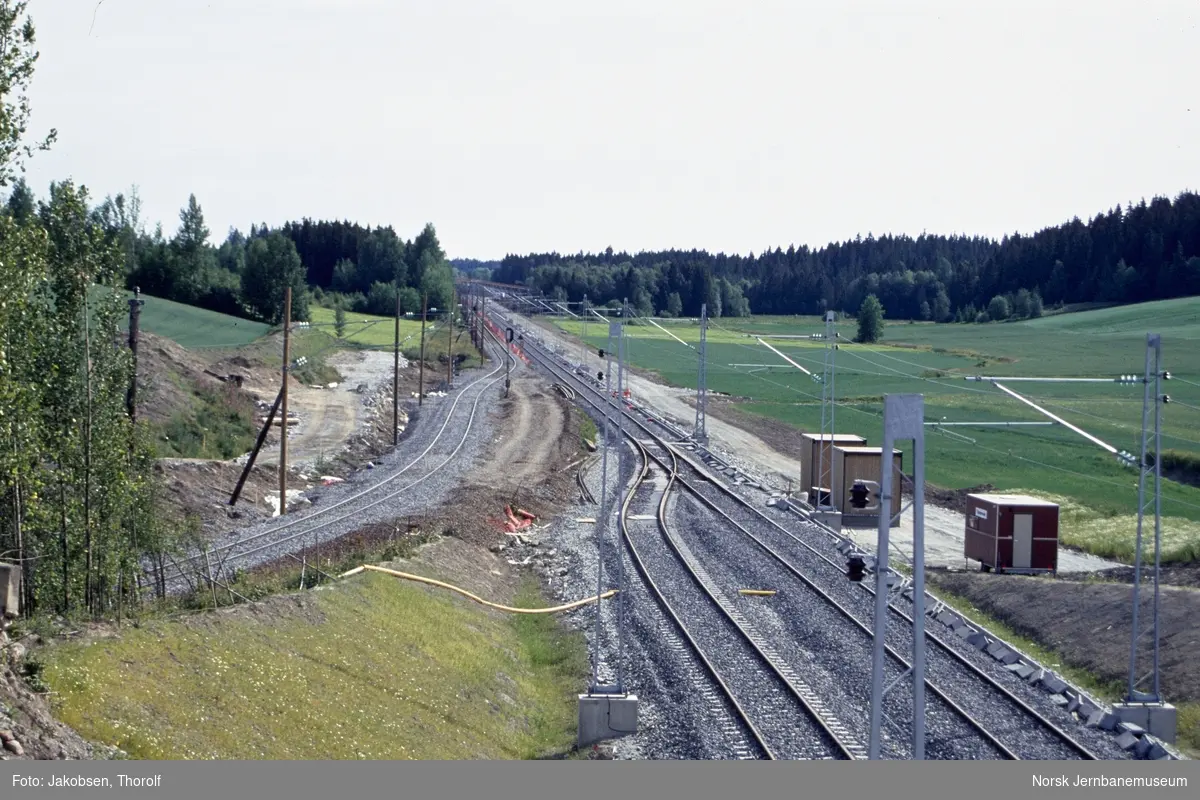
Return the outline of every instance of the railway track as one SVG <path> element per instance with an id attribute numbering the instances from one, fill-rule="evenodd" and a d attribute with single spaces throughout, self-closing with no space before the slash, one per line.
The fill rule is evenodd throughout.
<path id="1" fill-rule="evenodd" d="M 672 480 L 739 534 L 750 539 L 798 587 L 815 594 L 870 641 L 874 635 L 862 618 L 871 618 L 862 599 L 874 597 L 870 587 L 847 582 L 841 568 L 827 556 L 750 505 L 745 500 L 683 459 L 701 478 L 689 481 L 679 475 L 677 450 L 650 426 L 657 425 L 678 438 L 678 431 L 628 412 L 622 403 L 621 413 L 655 445 L 666 449 L 671 455 L 661 454 L 660 466 L 673 476 Z M 933 633 L 927 632 L 931 655 L 926 674 L 948 684 L 945 688 L 929 679 L 925 683 L 930 694 L 972 730 L 979 740 L 999 758 L 1046 758 L 1097 759 L 1095 754 Z M 559 380 L 576 384 L 578 398 L 599 410 L 614 405 L 611 399 L 536 348 L 527 348 L 527 353 Z M 911 651 L 911 632 L 903 626 L 912 619 L 890 603 L 887 654 L 895 666 L 906 670 L 909 664 L 899 652 L 906 644 Z M 987 709 L 970 713 L 965 704 L 980 705 L 978 696 L 969 695 L 982 691 L 988 696 Z M 656 460 L 649 448 L 630 433 L 646 458 Z M 735 515 L 751 521 L 758 534 L 736 520 Z M 813 578 L 818 575 L 824 587 Z"/>
<path id="2" fill-rule="evenodd" d="M 623 507 L 621 518 L 622 537 L 640 571 L 663 607 L 689 641 L 698 658 L 705 663 L 765 757 L 796 759 L 863 759 L 867 751 L 798 674 L 792 670 L 766 638 L 739 610 L 729 595 L 711 576 L 668 522 L 668 506 L 679 474 L 669 452 L 657 455 L 650 452 L 655 445 L 633 439 L 641 458 L 641 472 Z M 662 474 L 649 479 L 651 463 L 659 464 Z M 644 512 L 629 514 L 631 506 Z"/>
<path id="3" fill-rule="evenodd" d="M 504 379 L 504 359 L 514 357 L 496 341 L 490 349 L 502 354 L 498 366 L 461 389 L 445 413 L 445 418 L 425 448 L 405 464 L 381 479 L 330 504 L 276 523 L 268 523 L 264 530 L 237 536 L 233 541 L 218 544 L 207 551 L 192 554 L 171 564 L 172 575 L 166 578 L 168 592 L 175 593 L 202 583 L 209 574 L 216 579 L 237 567 L 252 566 L 281 558 L 297 558 L 293 552 L 323 540 L 319 534 L 330 527 L 361 515 L 366 511 L 398 498 L 440 472 L 457 456 L 467 441 L 487 390 Z M 422 472 L 420 468 L 436 461 L 434 466 Z M 461 430 L 461 435 L 455 438 L 452 432 Z"/>

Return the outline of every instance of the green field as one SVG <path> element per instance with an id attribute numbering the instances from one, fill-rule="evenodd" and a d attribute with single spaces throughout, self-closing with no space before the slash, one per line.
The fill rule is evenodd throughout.
<path id="1" fill-rule="evenodd" d="M 265 324 L 142 294 L 145 304 L 142 308 L 139 325 L 141 330 L 172 340 L 188 349 L 216 347 L 236 347 L 252 342 L 268 333 L 271 326 Z M 125 292 L 131 298 L 133 292 Z"/>
<path id="2" fill-rule="evenodd" d="M 394 346 L 395 318 L 370 315 L 347 311 L 345 335 L 341 340 L 354 345 L 372 348 L 390 349 Z M 421 331 L 420 315 L 400 319 L 401 349 L 405 350 L 419 346 Z M 333 309 L 312 305 L 310 309 L 311 323 L 334 336 L 335 313 Z M 444 353 L 446 336 L 444 320 L 430 318 L 426 324 L 427 346 L 434 346 L 435 342 L 439 343 Z"/>
<path id="3" fill-rule="evenodd" d="M 1200 298 L 1191 298 L 1054 316 L 1025 322 L 978 325 L 888 324 L 882 344 L 864 347 L 847 341 L 837 352 L 837 431 L 864 435 L 872 445 L 882 439 L 882 395 L 892 393 L 923 393 L 928 421 L 1047 421 L 1044 417 L 989 384 L 963 380 L 972 375 L 1107 377 L 1144 371 L 1146 331 L 1162 333 L 1164 366 L 1176 378 L 1165 385 L 1173 401 L 1164 411 L 1163 448 L 1200 458 Z M 1120 466 L 1115 457 L 1064 427 L 1046 427 L 929 429 L 925 474 L 929 482 L 952 489 L 991 484 L 1001 490 L 1023 490 L 1060 497 L 1073 504 L 1073 527 L 1063 533 L 1073 543 L 1102 554 L 1125 557 L 1133 550 L 1123 531 L 1136 513 L 1137 472 Z M 742 398 L 746 410 L 790 423 L 802 430 L 820 430 L 821 385 L 757 342 L 756 334 L 814 373 L 821 373 L 825 347 L 821 341 L 769 338 L 814 334 L 824 329 L 817 318 L 760 317 L 717 320 L 708 332 L 708 389 Z M 1138 385 L 1013 382 L 1008 386 L 1118 449 L 1139 453 L 1142 391 Z M 697 354 L 654 327 L 631 324 L 629 350 L 633 365 L 653 371 L 673 385 L 695 387 Z M 1200 558 L 1200 488 L 1165 481 L 1162 507 L 1170 532 L 1165 556 L 1184 561 Z M 695 322 L 657 320 L 684 341 L 698 342 L 699 330 Z M 587 339 L 595 347 L 605 346 L 600 324 L 590 324 Z M 851 319 L 839 325 L 841 335 L 851 341 L 857 326 Z M 582 332 L 579 320 L 559 324 L 574 336 Z"/>

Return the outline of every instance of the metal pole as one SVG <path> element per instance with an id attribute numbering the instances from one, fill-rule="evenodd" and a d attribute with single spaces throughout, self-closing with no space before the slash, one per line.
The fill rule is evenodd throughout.
<path id="1" fill-rule="evenodd" d="M 398 426 L 399 388 L 398 384 L 400 349 L 400 328 L 401 306 L 399 290 L 397 290 L 394 331 L 394 363 L 393 386 L 393 446 L 398 445 Z"/>
<path id="2" fill-rule="evenodd" d="M 283 516 L 286 512 L 287 454 L 288 428 L 288 371 L 290 359 L 290 333 L 292 289 L 289 285 L 285 290 L 284 313 L 282 386 L 281 393 L 281 434 L 279 476 L 280 498 L 279 515 Z"/>
<path id="3" fill-rule="evenodd" d="M 887 576 L 891 573 L 888 548 L 894 492 L 899 495 L 902 487 L 894 485 L 894 452 L 896 439 L 912 439 L 914 443 L 914 485 L 913 626 L 913 758 L 923 761 L 925 748 L 925 636 L 924 583 L 924 454 L 923 395 L 884 395 L 884 430 L 881 465 L 874 629 L 869 759 L 880 759 L 884 664 L 889 598 Z"/>
<path id="4" fill-rule="evenodd" d="M 1161 536 L 1161 466 L 1162 461 L 1161 436 L 1161 414 L 1163 402 L 1162 386 L 1161 339 L 1156 335 L 1153 340 L 1155 355 L 1155 479 L 1155 542 L 1154 595 L 1153 618 L 1154 649 L 1153 656 L 1154 681 L 1153 686 L 1154 702 L 1161 702 L 1159 661 L 1160 649 L 1160 631 L 1159 624 L 1160 602 Z"/>
<path id="5" fill-rule="evenodd" d="M 698 372 L 697 405 L 696 417 L 694 427 L 694 436 L 699 442 L 703 443 L 707 441 L 706 424 L 706 341 L 707 319 L 707 304 L 703 303 L 701 308 L 700 325 L 700 341 L 698 351 Z"/>
<path id="6" fill-rule="evenodd" d="M 425 358 L 425 335 L 428 293 L 426 292 L 423 298 L 420 348 L 418 402 L 419 408 L 423 403 L 423 378 Z"/>
<path id="7" fill-rule="evenodd" d="M 1149 470 L 1147 462 L 1148 440 L 1148 428 L 1154 335 L 1148 334 L 1145 360 L 1140 469 L 1138 492 L 1138 515 L 1136 531 L 1135 562 L 1132 602 L 1132 620 L 1128 690 L 1128 702 L 1137 702 L 1139 698 L 1136 690 L 1137 680 L 1137 655 L 1139 635 L 1140 599 L 1140 588 L 1142 573 L 1143 537 L 1146 480 Z"/>
<path id="8" fill-rule="evenodd" d="M 913 550 L 913 701 L 914 705 L 913 750 L 915 760 L 925 760 L 925 610 L 924 511 L 924 426 L 920 425 L 914 437 L 913 457 L 914 463 L 913 527 L 914 533 Z M 890 471 L 894 462 L 893 454 L 886 450 L 883 457 Z M 890 519 L 891 510 L 889 505 L 887 512 Z M 918 419 L 923 418 L 923 409 Z"/>
<path id="9" fill-rule="evenodd" d="M 606 349 L 605 398 L 602 427 L 603 442 L 602 463 L 602 479 L 600 509 L 596 524 L 597 570 L 597 595 L 594 637 L 592 651 L 592 671 L 591 692 L 596 693 L 599 687 L 598 671 L 600 654 L 601 618 L 601 603 L 600 596 L 603 592 L 603 536 L 608 517 L 606 509 L 608 464 L 610 403 L 608 402 L 611 390 L 611 366 L 612 356 L 611 347 Z M 615 325 L 610 324 L 609 333 L 610 345 L 613 337 Z"/>
<path id="10" fill-rule="evenodd" d="M 271 408 L 254 446 L 232 494 L 229 505 L 235 505 L 243 489 L 245 482 L 252 470 L 258 454 L 271 427 L 276 414 L 280 407 L 283 395 L 282 388 Z"/>
<path id="11" fill-rule="evenodd" d="M 880 483 L 879 512 L 874 615 L 869 747 L 869 758 L 876 761 L 880 758 L 880 741 L 886 630 L 888 601 L 889 543 L 892 478 L 893 470 L 885 467 L 882 471 Z M 889 408 L 885 397 L 885 419 L 882 449 L 885 459 L 894 449 L 894 438 L 887 424 L 887 412 Z"/>
<path id="12" fill-rule="evenodd" d="M 614 545 L 616 549 L 618 563 L 617 588 L 619 593 L 617 597 L 617 617 L 618 637 L 617 660 L 617 690 L 619 694 L 626 694 L 624 682 L 624 637 L 625 599 L 623 551 L 620 540 L 620 525 L 619 520 L 614 530 Z M 624 485 L 626 455 L 624 437 L 624 388 L 623 373 L 625 358 L 625 322 L 623 318 L 620 327 L 620 335 L 618 341 L 618 433 L 617 437 L 619 485 Z"/>
<path id="13" fill-rule="evenodd" d="M 581 362 L 586 370 L 587 352 L 587 335 L 588 313 L 588 298 L 585 292 L 583 299 L 583 305 L 581 313 L 582 323 L 581 346 Z"/>

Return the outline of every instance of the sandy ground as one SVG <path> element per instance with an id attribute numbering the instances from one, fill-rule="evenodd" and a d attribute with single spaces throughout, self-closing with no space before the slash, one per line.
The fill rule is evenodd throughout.
<path id="1" fill-rule="evenodd" d="M 964 558 L 965 534 L 965 515 L 927 503 L 924 507 L 925 517 L 925 560 L 928 567 L 947 567 L 956 569 L 979 570 L 979 562 Z M 1058 570 L 1063 573 L 1087 573 L 1114 568 L 1123 565 L 1087 553 L 1060 548 L 1058 556 Z M 891 528 L 888 549 L 910 563 L 913 550 L 913 508 L 909 509 L 902 514 L 899 527 Z M 842 533 L 861 545 L 875 551 L 878 541 L 877 529 L 843 528 Z M 904 505 L 911 503 L 911 496 L 905 496 Z"/>
<path id="2" fill-rule="evenodd" d="M 334 388 L 316 388 L 293 383 L 289 388 L 289 410 L 300 422 L 289 429 L 289 463 L 298 465 L 331 459 L 343 449 L 348 439 L 367 422 L 371 400 L 380 389 L 390 386 L 393 374 L 393 354 L 382 351 L 362 350 L 337 351 L 327 362 L 343 376 L 343 381 Z M 278 464 L 279 455 L 278 441 L 265 445 L 256 460 L 264 465 Z M 273 400 L 275 392 L 247 387 L 261 396 Z M 360 384 L 367 384 L 367 389 L 361 394 L 355 391 Z M 407 362 L 401 359 L 401 371 L 407 369 Z"/>

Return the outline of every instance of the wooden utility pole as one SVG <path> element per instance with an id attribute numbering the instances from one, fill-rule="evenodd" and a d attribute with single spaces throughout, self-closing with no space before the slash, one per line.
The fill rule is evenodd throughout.
<path id="1" fill-rule="evenodd" d="M 398 420 L 399 390 L 398 383 L 400 348 L 400 329 L 401 303 L 399 291 L 397 291 L 396 302 L 394 334 L 394 364 L 393 387 L 393 446 L 398 445 Z"/>
<path id="2" fill-rule="evenodd" d="M 282 388 L 277 396 L 257 439 L 254 447 L 232 494 L 229 505 L 235 505 L 243 489 L 245 482 L 252 470 L 258 454 L 271 427 L 276 414 L 280 407 L 283 395 Z"/>
<path id="3" fill-rule="evenodd" d="M 451 389 L 453 366 L 453 357 L 452 353 L 453 343 L 453 336 L 455 317 L 455 303 L 454 290 L 452 290 L 452 296 L 447 318 L 448 341 L 447 360 L 447 389 Z"/>
<path id="4" fill-rule="evenodd" d="M 426 293 L 423 298 L 420 348 L 419 371 L 418 405 L 421 406 L 423 402 L 423 377 L 425 358 L 425 334 L 428 294 Z"/>
<path id="5" fill-rule="evenodd" d="M 285 288 L 282 382 L 281 397 L 281 431 L 279 476 L 280 498 L 279 512 L 282 517 L 286 512 L 287 470 L 288 412 L 288 375 L 290 356 L 290 340 L 291 308 L 292 290 L 290 286 Z"/>
<path id="6" fill-rule="evenodd" d="M 127 394 L 127 412 L 132 426 L 136 424 L 137 406 L 137 385 L 138 345 L 140 322 L 140 311 L 145 301 L 140 299 L 140 288 L 135 287 L 133 298 L 129 300 L 129 336 L 128 341 L 131 353 L 133 370 Z M 134 440 L 131 435 L 130 446 L 132 450 Z"/>

